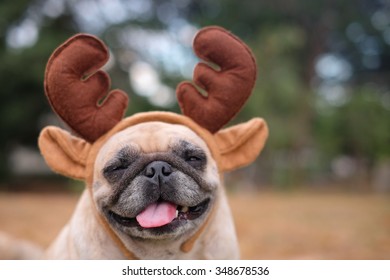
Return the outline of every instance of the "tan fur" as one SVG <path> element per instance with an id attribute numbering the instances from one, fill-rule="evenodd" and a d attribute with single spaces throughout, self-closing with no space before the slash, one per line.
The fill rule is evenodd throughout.
<path id="1" fill-rule="evenodd" d="M 19 239 L 2 232 L 0 232 L 0 260 L 14 260 L 33 259 L 37 259 L 41 258 L 43 252 L 43 248 L 41 248 L 31 242 Z"/>

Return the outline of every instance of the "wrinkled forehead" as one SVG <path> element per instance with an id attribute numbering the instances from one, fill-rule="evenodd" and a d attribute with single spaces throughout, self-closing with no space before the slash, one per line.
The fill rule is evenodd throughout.
<path id="1" fill-rule="evenodd" d="M 171 124 L 157 121 L 155 122 L 147 122 L 138 124 L 127 128 L 115 134 L 104 144 L 99 153 L 99 157 L 104 159 L 111 156 L 118 151 L 125 147 L 130 147 L 144 153 L 148 153 L 165 152 L 179 145 L 190 145 L 202 149 L 206 152 L 208 152 L 208 148 L 206 144 L 196 133 L 186 126 L 178 124 Z"/>

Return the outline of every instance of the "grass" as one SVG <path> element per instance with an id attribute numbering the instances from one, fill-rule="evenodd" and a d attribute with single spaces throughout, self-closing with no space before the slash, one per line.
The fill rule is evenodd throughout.
<path id="1" fill-rule="evenodd" d="M 247 259 L 390 259 L 390 197 L 386 197 L 368 194 L 352 194 L 338 193 L 329 194 L 297 193 L 293 194 L 267 193 L 254 195 L 240 195 L 232 197 L 231 203 L 235 219 L 242 252 L 242 258 Z"/>
<path id="2" fill-rule="evenodd" d="M 342 193 L 252 193 L 230 194 L 230 203 L 235 221 L 243 259 L 390 259 L 390 196 L 361 193 L 356 194 Z M 41 245 L 46 246 L 51 242 L 71 215 L 78 198 L 76 195 L 64 194 L 0 193 L 0 230 L 8 232 L 17 237 L 31 240 Z"/>

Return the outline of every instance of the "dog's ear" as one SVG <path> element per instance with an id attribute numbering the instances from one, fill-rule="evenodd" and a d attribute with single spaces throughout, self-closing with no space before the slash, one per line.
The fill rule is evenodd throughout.
<path id="1" fill-rule="evenodd" d="M 266 140 L 268 136 L 268 128 L 264 120 L 259 118 L 255 118 L 247 122 L 240 124 L 221 130 L 215 134 L 215 139 L 219 148 L 221 157 L 220 168 L 221 171 L 231 171 L 249 164 L 253 162 L 259 154 L 264 146 Z"/>
<path id="2" fill-rule="evenodd" d="M 46 162 L 52 170 L 63 175 L 76 179 L 84 180 L 86 175 L 85 168 L 86 170 L 86 161 L 91 145 L 86 141 L 80 138 L 73 136 L 68 132 L 56 127 L 46 127 L 41 133 L 39 137 L 38 144 L 41 152 Z"/>

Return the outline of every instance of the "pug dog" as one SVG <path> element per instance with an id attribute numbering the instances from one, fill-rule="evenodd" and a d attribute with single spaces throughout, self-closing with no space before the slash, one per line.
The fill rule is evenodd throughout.
<path id="1" fill-rule="evenodd" d="M 45 78 L 45 92 L 53 109 L 74 133 L 53 126 L 44 128 L 39 138 L 39 148 L 48 165 L 56 172 L 69 177 L 86 181 L 86 188 L 70 220 L 42 257 L 49 259 L 239 259 L 239 249 L 233 221 L 223 183 L 223 173 L 249 164 L 255 160 L 264 146 L 268 133 L 267 125 L 263 119 L 258 118 L 227 128 L 222 128 L 241 108 L 251 93 L 256 77 L 256 65 L 250 49 L 235 36 L 220 27 L 209 27 L 200 30 L 194 40 L 194 49 L 197 55 L 206 62 L 197 64 L 194 74 L 194 85 L 188 82 L 181 83 L 177 89 L 177 97 L 183 114 L 167 112 L 144 112 L 122 119 L 127 103 L 127 96 L 118 90 L 107 93 L 109 86 L 108 74 L 99 69 L 108 60 L 108 51 L 104 44 L 94 36 L 81 34 L 71 38 L 55 51 L 48 62 Z M 203 88 L 208 94 L 207 98 L 199 93 L 197 86 Z M 209 61 L 219 65 L 220 69 L 210 68 Z M 102 97 L 106 99 L 97 106 Z"/>
<path id="2" fill-rule="evenodd" d="M 100 150 L 97 156 L 94 169 L 93 196 L 85 192 L 70 222 L 62 232 L 57 240 L 46 253 L 45 258 L 53 259 L 87 259 L 91 258 L 118 259 L 123 258 L 122 252 L 102 227 L 93 210 L 95 204 L 99 212 L 127 248 L 136 256 L 143 259 L 235 259 L 240 257 L 232 218 L 216 163 L 204 141 L 187 127 L 159 122 L 142 123 L 126 129 L 116 134 L 107 141 Z M 190 252 L 181 251 L 181 245 L 206 223 L 207 227 Z"/>

